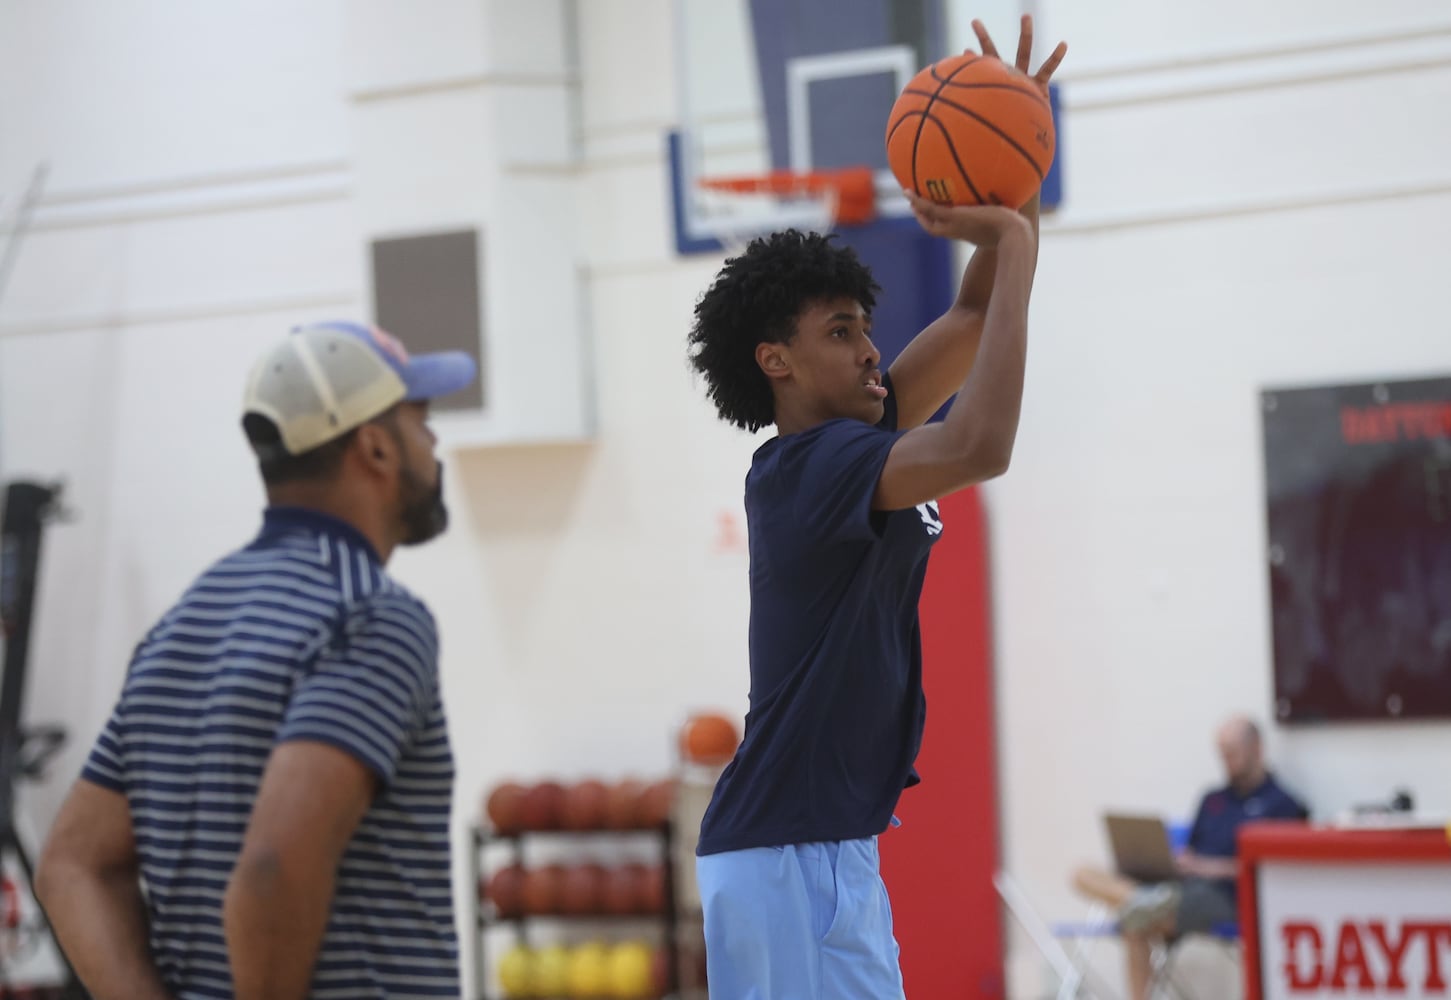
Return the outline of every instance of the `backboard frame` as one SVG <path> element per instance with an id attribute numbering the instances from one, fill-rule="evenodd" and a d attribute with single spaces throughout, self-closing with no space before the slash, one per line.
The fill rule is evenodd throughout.
<path id="1" fill-rule="evenodd" d="M 711 216 L 707 200 L 699 195 L 698 181 L 716 174 L 705 163 L 704 139 L 692 127 L 705 119 L 696 106 L 690 82 L 690 33 L 687 21 L 689 4 L 701 0 L 673 0 L 679 123 L 667 136 L 667 154 L 672 190 L 672 208 L 677 252 L 683 255 L 729 249 L 730 236 L 722 237 L 736 220 Z M 792 57 L 785 61 L 788 129 L 788 167 L 794 171 L 809 171 L 816 166 L 811 148 L 812 124 L 811 92 L 814 84 L 887 73 L 893 76 L 893 92 L 900 92 L 922 67 L 912 45 L 898 43 L 813 55 Z M 910 217 L 910 209 L 890 168 L 873 168 L 876 182 L 876 216 L 881 219 Z M 821 229 L 819 206 L 782 200 L 769 218 L 770 228 Z M 760 135 L 761 154 L 769 160 L 768 139 Z M 745 133 L 731 130 L 733 139 Z M 733 175 L 750 171 L 732 170 Z"/>

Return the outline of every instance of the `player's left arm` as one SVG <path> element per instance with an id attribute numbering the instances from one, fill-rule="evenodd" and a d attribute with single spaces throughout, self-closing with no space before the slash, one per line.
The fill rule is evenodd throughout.
<path id="1" fill-rule="evenodd" d="M 76 782 L 56 818 L 42 852 L 34 882 L 37 898 L 61 945 L 85 987 L 96 1000 L 125 997 L 137 1000 L 169 1000 L 169 995 L 151 958 L 148 941 L 148 921 L 140 886 L 140 870 L 126 796 L 82 778 Z"/>
<path id="2" fill-rule="evenodd" d="M 917 335 L 889 367 L 897 408 L 897 429 L 904 430 L 924 424 L 962 385 L 977 353 L 996 268 L 997 248 L 977 248 L 965 271 L 956 300 L 946 312 Z M 1029 73 L 1033 35 L 1031 16 L 1023 15 L 1015 66 L 1022 73 Z M 1031 77 L 1046 95 L 1049 81 L 1067 50 L 1062 42 Z M 1036 268 L 1040 199 L 1036 193 L 1020 210 L 1033 227 L 1034 264 Z M 995 58 L 999 55 L 984 25 L 979 21 L 972 22 L 984 56 Z"/>

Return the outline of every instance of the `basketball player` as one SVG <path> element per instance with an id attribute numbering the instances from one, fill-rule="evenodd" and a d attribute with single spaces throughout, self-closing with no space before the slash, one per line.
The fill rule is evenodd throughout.
<path id="1" fill-rule="evenodd" d="M 429 611 L 383 570 L 396 546 L 420 544 L 443 532 L 447 521 L 428 413 L 430 399 L 462 389 L 475 377 L 475 363 L 460 352 L 412 357 L 383 331 L 342 323 L 303 327 L 260 358 L 247 384 L 242 425 L 259 462 L 269 501 L 258 536 L 208 569 L 141 640 L 117 704 L 55 823 L 40 861 L 36 888 L 61 944 L 92 996 L 103 998 L 399 998 L 459 997 L 458 950 L 450 888 L 449 818 L 454 770 L 439 692 L 436 631 Z"/>
<path id="2" fill-rule="evenodd" d="M 1002 207 L 951 208 L 912 198 L 912 208 L 926 232 L 976 245 L 955 304 L 915 338 L 885 373 L 870 334 L 877 285 L 853 252 L 819 235 L 785 231 L 754 241 L 742 255 L 728 261 L 697 306 L 690 354 L 722 419 L 752 431 L 774 423 L 776 435 L 756 451 L 745 485 L 750 557 L 750 706 L 743 743 L 718 782 L 702 824 L 697 850 L 711 996 L 723 1000 L 880 1000 L 904 995 L 888 900 L 879 872 L 876 837 L 890 825 L 902 789 L 912 784 L 925 718 L 917 606 L 930 550 L 942 529 L 936 499 L 1004 472 L 1013 450 L 1024 376 L 1028 304 L 1037 255 L 1037 198 L 1018 213 Z M 1016 66 L 1028 72 L 1032 24 L 1024 17 Z M 1067 50 L 1061 44 L 1033 77 L 1043 89 Z M 973 23 L 985 56 L 997 54 L 981 22 Z M 957 395 L 942 422 L 925 423 L 953 394 Z"/>

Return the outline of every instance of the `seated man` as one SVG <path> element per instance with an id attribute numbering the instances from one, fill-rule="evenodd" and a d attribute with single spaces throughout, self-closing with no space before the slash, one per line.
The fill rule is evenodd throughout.
<path id="1" fill-rule="evenodd" d="M 1115 908 L 1127 948 L 1129 989 L 1132 1000 L 1146 1000 L 1150 974 L 1150 940 L 1190 933 L 1203 933 L 1237 920 L 1235 890 L 1237 829 L 1243 822 L 1259 819 L 1302 819 L 1309 815 L 1305 807 L 1277 783 L 1265 767 L 1260 731 L 1249 718 L 1233 717 L 1222 725 L 1216 737 L 1228 784 L 1203 795 L 1185 849 L 1175 858 L 1182 877 L 1179 881 L 1142 886 L 1118 874 L 1092 869 L 1079 869 L 1073 880 L 1078 891 Z"/>

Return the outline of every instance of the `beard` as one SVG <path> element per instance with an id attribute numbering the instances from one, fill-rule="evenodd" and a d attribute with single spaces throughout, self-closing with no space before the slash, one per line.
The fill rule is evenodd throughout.
<path id="1" fill-rule="evenodd" d="M 443 466 L 440 461 L 435 485 L 430 488 L 416 472 L 404 467 L 399 482 L 399 494 L 402 528 L 401 546 L 420 545 L 440 535 L 447 528 L 449 516 L 443 497 Z"/>

